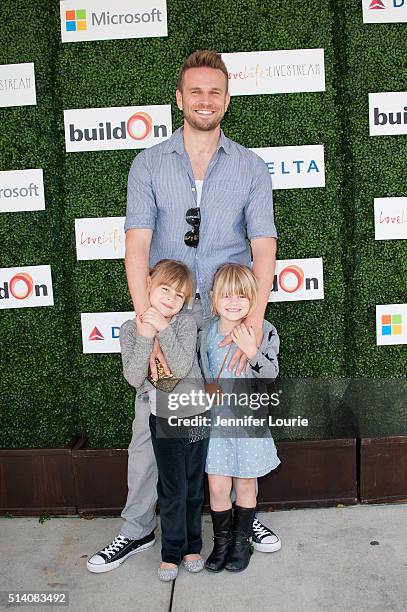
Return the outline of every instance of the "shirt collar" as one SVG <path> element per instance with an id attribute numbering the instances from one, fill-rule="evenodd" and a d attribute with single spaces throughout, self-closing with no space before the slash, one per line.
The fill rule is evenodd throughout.
<path id="1" fill-rule="evenodd" d="M 175 152 L 182 156 L 185 152 L 183 137 L 183 127 L 178 128 L 166 142 L 164 152 L 167 153 L 171 153 Z M 217 148 L 218 151 L 221 147 L 227 155 L 231 153 L 231 148 L 230 139 L 226 137 L 223 131 L 221 130 L 220 136 Z"/>

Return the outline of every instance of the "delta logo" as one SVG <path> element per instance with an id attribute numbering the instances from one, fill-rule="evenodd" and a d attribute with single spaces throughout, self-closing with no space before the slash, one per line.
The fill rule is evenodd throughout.
<path id="1" fill-rule="evenodd" d="M 372 0 L 369 6 L 369 10 L 382 10 L 387 8 L 382 0 Z"/>
<path id="2" fill-rule="evenodd" d="M 12 268 L 6 268 L 0 269 L 0 309 L 29 307 L 53 305 L 53 298 L 51 272 L 49 266 L 33 266 L 23 270 Z"/>
<path id="3" fill-rule="evenodd" d="M 402 313 L 397 313 L 395 314 L 381 314 L 381 332 L 382 336 L 387 336 L 402 335 Z"/>
<path id="4" fill-rule="evenodd" d="M 97 327 L 95 326 L 90 334 L 88 338 L 89 341 L 99 341 L 104 340 L 104 336 L 103 335 Z"/>
<path id="5" fill-rule="evenodd" d="M 65 10 L 65 20 L 66 32 L 86 31 L 87 27 L 86 18 L 86 9 L 78 9 L 74 10 Z"/>
<path id="6" fill-rule="evenodd" d="M 396 23 L 407 22 L 407 0 L 363 0 L 363 19 L 364 23 Z"/>
<path id="7" fill-rule="evenodd" d="M 66 152 L 124 149 L 137 149 L 146 148 L 165 140 L 172 134 L 171 105 L 158 105 L 146 107 L 119 107 L 95 109 L 77 109 L 64 111 Z"/>
<path id="8" fill-rule="evenodd" d="M 132 312 L 113 312 L 91 313 L 81 313 L 81 319 L 82 337 L 83 353 L 87 354 L 96 353 L 120 353 L 120 344 L 119 340 L 121 324 L 130 319 L 134 319 L 134 311 Z"/>
<path id="9" fill-rule="evenodd" d="M 369 5 L 369 10 L 384 10 L 388 8 L 383 0 L 372 0 Z M 392 0 L 390 4 L 390 8 L 396 9 L 403 8 L 405 4 L 406 0 Z"/>

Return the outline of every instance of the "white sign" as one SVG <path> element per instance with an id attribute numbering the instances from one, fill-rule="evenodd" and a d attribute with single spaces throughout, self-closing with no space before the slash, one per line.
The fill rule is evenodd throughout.
<path id="1" fill-rule="evenodd" d="M 363 23 L 384 23 L 407 22 L 407 0 L 362 0 L 363 12 Z"/>
<path id="2" fill-rule="evenodd" d="M 323 265 L 322 258 L 310 258 L 306 259 L 277 260 L 276 264 L 273 288 L 269 297 L 269 302 L 295 301 L 324 299 Z"/>
<path id="3" fill-rule="evenodd" d="M 375 240 L 407 239 L 407 197 L 394 197 L 390 198 L 374 198 Z"/>
<path id="4" fill-rule="evenodd" d="M 21 268 L 0 268 L 0 309 L 22 308 L 54 305 L 51 269 L 49 265 L 42 266 L 32 266 Z"/>
<path id="5" fill-rule="evenodd" d="M 407 134 L 407 92 L 384 92 L 380 93 L 369 93 L 369 117 L 370 135 L 386 135 Z"/>
<path id="6" fill-rule="evenodd" d="M 45 205 L 43 179 L 43 173 L 42 169 L 22 170 L 0 171 L 0 212 L 15 212 L 39 210 L 45 210 Z"/>
<path id="7" fill-rule="evenodd" d="M 75 220 L 76 248 L 78 260 L 113 259 L 122 259 L 125 255 L 125 236 L 124 227 L 125 217 L 108 217 L 106 218 L 84 218 Z"/>
<path id="8" fill-rule="evenodd" d="M 261 157 L 266 163 L 272 181 L 273 189 L 309 188 L 314 187 L 325 187 L 324 145 L 307 145 L 305 146 L 271 147 L 261 148 L 252 148 L 251 150 Z"/>
<path id="9" fill-rule="evenodd" d="M 231 95 L 243 95 L 325 91 L 324 49 L 299 49 L 295 50 L 262 51 L 235 53 L 223 53 L 222 58 L 226 65 L 229 76 L 229 90 Z"/>
<path id="10" fill-rule="evenodd" d="M 100 313 L 82 313 L 81 317 L 83 353 L 120 353 L 119 333 L 121 325 L 129 319 L 135 319 L 135 312 L 104 312 Z"/>
<path id="11" fill-rule="evenodd" d="M 171 105 L 157 105 L 155 106 L 127 107 L 95 108 L 64 110 L 66 152 L 129 149 L 140 149 L 147 148 L 164 141 L 172 135 Z"/>
<path id="12" fill-rule="evenodd" d="M 60 13 L 62 42 L 71 42 L 116 39 L 138 38 L 167 36 L 167 13 L 166 0 L 117 0 L 113 2 L 108 0 L 66 0 L 60 2 Z"/>
<path id="13" fill-rule="evenodd" d="M 36 91 L 35 82 L 34 63 L 23 63 L 19 64 L 14 64 L 0 65 L 0 107 L 22 106 L 31 105 L 36 105 Z"/>
<path id="14" fill-rule="evenodd" d="M 376 306 L 376 329 L 377 345 L 392 345 L 407 344 L 407 304 L 392 304 L 388 305 L 380 305 Z"/>

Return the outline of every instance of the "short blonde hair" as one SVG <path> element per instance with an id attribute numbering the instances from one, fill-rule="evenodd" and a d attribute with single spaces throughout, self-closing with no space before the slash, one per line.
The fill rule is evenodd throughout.
<path id="1" fill-rule="evenodd" d="M 179 73 L 177 84 L 177 89 L 182 92 L 183 80 L 183 76 L 188 69 L 205 67 L 220 70 L 225 76 L 226 93 L 228 90 L 228 84 L 229 80 L 227 68 L 219 52 L 212 50 L 198 50 L 189 55 L 184 61 Z"/>
<path id="2" fill-rule="evenodd" d="M 183 292 L 185 296 L 185 301 L 189 301 L 193 295 L 194 281 L 192 273 L 186 265 L 179 261 L 168 259 L 163 259 L 156 263 L 156 264 L 150 271 L 150 275 L 152 283 L 159 285 L 165 284 L 174 287 L 176 291 Z"/>
<path id="3" fill-rule="evenodd" d="M 231 295 L 242 295 L 248 299 L 250 303 L 250 311 L 257 305 L 258 289 L 257 281 L 253 273 L 249 267 L 240 264 L 230 263 L 220 267 L 215 274 L 213 282 L 211 298 L 211 311 L 213 315 L 217 314 L 217 303 L 219 298 Z"/>

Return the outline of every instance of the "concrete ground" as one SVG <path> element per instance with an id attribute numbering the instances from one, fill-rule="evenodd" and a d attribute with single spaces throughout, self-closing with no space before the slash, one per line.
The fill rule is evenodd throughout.
<path id="1" fill-rule="evenodd" d="M 192 575 L 181 569 L 176 583 L 162 584 L 155 575 L 160 556 L 160 544 L 130 559 L 118 569 L 104 574 L 91 574 L 86 569 L 86 558 L 103 545 L 107 545 L 120 528 L 121 518 L 81 519 L 77 517 L 53 518 L 41 524 L 37 518 L 0 518 L 0 591 L 69 591 L 69 608 L 72 612 L 131 611 L 216 612 L 266 610 L 281 612 L 354 612 L 405 611 L 407 606 L 407 506 L 400 504 L 283 511 L 258 515 L 279 534 L 284 544 L 280 552 L 268 554 L 255 552 L 248 569 L 238 574 L 223 572 L 214 575 L 206 571 Z M 211 550 L 211 526 L 209 516 L 204 516 L 204 557 Z M 22 608 L 27 611 L 63 610 L 68 608 L 31 606 Z"/>

